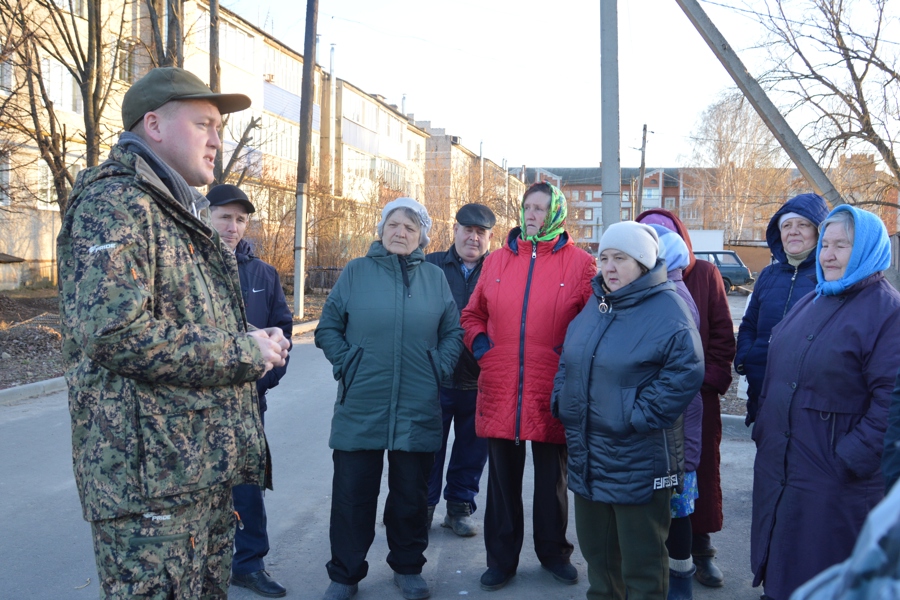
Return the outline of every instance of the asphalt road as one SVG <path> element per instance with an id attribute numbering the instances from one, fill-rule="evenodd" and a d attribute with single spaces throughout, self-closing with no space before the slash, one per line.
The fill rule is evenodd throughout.
<path id="1" fill-rule="evenodd" d="M 98 587 L 88 524 L 82 518 L 71 467 L 70 429 L 66 395 L 59 393 L 0 408 L 0 515 L 0 561 L 6 566 L 0 581 L 0 600 L 62 600 L 98 597 Z M 270 393 L 266 427 L 274 462 L 275 491 L 266 493 L 271 549 L 266 566 L 273 576 L 288 588 L 288 598 L 319 599 L 329 583 L 324 566 L 329 556 L 328 526 L 330 502 L 331 454 L 327 444 L 332 406 L 336 388 L 329 365 L 308 334 L 295 339 L 291 365 L 281 385 Z M 570 509 L 569 539 L 577 545 L 573 560 L 581 575 L 578 585 L 563 587 L 542 570 L 534 554 L 528 525 L 518 574 L 507 587 L 494 593 L 481 590 L 477 582 L 486 565 L 482 535 L 464 540 L 435 525 L 423 574 L 438 600 L 461 597 L 503 599 L 585 598 L 587 568 L 578 550 L 574 524 L 574 511 Z M 737 427 L 735 437 L 722 442 L 722 470 L 725 493 L 725 529 L 712 537 L 720 552 L 718 563 L 726 575 L 726 587 L 712 590 L 695 584 L 696 598 L 756 600 L 762 591 L 750 588 L 749 533 L 753 445 Z M 370 574 L 360 585 L 359 600 L 401 598 L 385 561 L 387 550 L 383 527 L 379 523 L 369 556 Z M 529 492 L 533 481 L 530 466 L 526 471 L 526 524 L 530 521 Z M 259 598 L 245 589 L 231 588 L 232 599 Z M 434 519 L 437 525 L 443 519 L 443 506 L 439 506 Z M 484 491 L 477 501 L 484 505 Z"/>

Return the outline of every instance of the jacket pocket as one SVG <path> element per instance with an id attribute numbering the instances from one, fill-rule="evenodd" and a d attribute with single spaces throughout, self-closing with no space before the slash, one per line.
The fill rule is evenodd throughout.
<path id="1" fill-rule="evenodd" d="M 437 349 L 430 349 L 426 351 L 435 381 L 438 393 L 438 397 L 440 395 L 441 383 L 441 379 L 435 356 L 438 352 Z"/>
<path id="2" fill-rule="evenodd" d="M 155 386 L 153 393 L 138 391 L 138 411 L 140 475 L 143 494 L 151 498 L 160 498 L 205 488 L 227 481 L 233 477 L 237 462 L 235 418 L 233 414 L 239 407 L 229 405 L 227 400 L 207 391 L 167 386 Z"/>
<path id="3" fill-rule="evenodd" d="M 349 389 L 352 385 L 361 362 L 364 351 L 362 347 L 356 345 L 352 345 L 346 356 L 342 368 L 340 405 L 344 404 Z"/>

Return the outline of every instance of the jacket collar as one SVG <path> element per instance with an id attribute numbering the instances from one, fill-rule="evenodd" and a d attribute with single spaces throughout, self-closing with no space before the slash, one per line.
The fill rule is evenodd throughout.
<path id="1" fill-rule="evenodd" d="M 394 260 L 398 258 L 398 255 L 387 251 L 380 240 L 376 240 L 371 244 L 366 256 L 370 258 Z M 411 267 L 417 265 L 425 260 L 425 255 L 421 248 L 416 248 L 406 259 L 407 265 Z"/>
<path id="2" fill-rule="evenodd" d="M 664 260 L 658 259 L 654 268 L 631 283 L 613 292 L 606 292 L 602 286 L 602 273 L 598 272 L 592 281 L 593 292 L 598 301 L 605 302 L 613 311 L 628 308 L 638 304 L 646 298 L 666 290 L 675 290 L 675 284 L 667 280 L 667 274 Z"/>
<path id="3" fill-rule="evenodd" d="M 565 246 L 573 243 L 567 232 L 564 232 L 554 239 L 549 241 L 537 242 L 537 251 L 538 255 L 555 253 Z M 521 227 L 515 227 L 508 233 L 506 247 L 515 254 L 522 252 L 530 251 L 532 247 L 530 242 L 521 239 Z M 520 248 L 520 242 L 524 242 Z"/>

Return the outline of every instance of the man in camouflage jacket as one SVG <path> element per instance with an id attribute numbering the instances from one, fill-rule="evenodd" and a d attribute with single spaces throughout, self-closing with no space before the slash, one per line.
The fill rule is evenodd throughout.
<path id="1" fill-rule="evenodd" d="M 74 470 L 85 519 L 91 522 L 102 598 L 226 598 L 234 521 L 231 512 L 231 485 L 265 481 L 265 446 L 256 399 L 255 381 L 271 368 L 283 364 L 287 344 L 279 330 L 247 330 L 235 258 L 212 229 L 198 218 L 196 186 L 212 181 L 211 159 L 220 143 L 216 131 L 222 113 L 245 109 L 251 103 L 245 96 L 214 94 L 195 76 L 178 68 L 153 70 L 127 92 L 122 106 L 125 132 L 101 166 L 83 171 L 73 189 L 58 239 L 60 303 L 72 429 Z"/>

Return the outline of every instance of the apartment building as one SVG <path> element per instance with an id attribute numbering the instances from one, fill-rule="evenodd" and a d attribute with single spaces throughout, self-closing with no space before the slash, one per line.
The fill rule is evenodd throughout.
<path id="1" fill-rule="evenodd" d="M 442 176 L 429 174 L 428 150 L 432 135 L 389 101 L 334 76 L 317 65 L 314 74 L 310 228 L 311 252 L 322 249 L 322 260 L 341 264 L 356 255 L 374 236 L 375 217 L 387 200 L 403 195 L 435 203 L 438 228 L 446 230 L 451 222 L 440 210 L 479 198 L 503 199 L 521 197 L 522 183 L 506 176 L 500 166 L 465 149 L 458 153 L 453 170 L 465 163 L 480 173 L 478 194 L 437 192 L 432 184 Z M 252 233 L 264 251 L 286 256 L 280 268 L 289 272 L 292 255 L 303 55 L 236 14 L 220 7 L 220 89 L 238 90 L 252 98 L 251 109 L 228 116 L 223 135 L 223 165 L 230 168 L 230 181 L 239 182 L 259 208 Z M 55 239 L 61 224 L 53 176 L 35 143 L 8 126 L 0 125 L 0 290 L 41 282 L 55 283 Z M 107 63 L 108 98 L 99 122 L 101 162 L 121 131 L 120 112 L 124 91 L 155 64 L 156 43 L 147 3 L 115 1 L 104 4 L 103 32 L 104 56 L 115 57 Z M 66 150 L 62 159 L 73 179 L 86 166 L 85 111 L 82 95 L 68 64 L 47 55 L 39 59 L 43 79 Z M 183 66 L 208 82 L 210 57 L 208 2 L 198 0 L 185 2 L 183 11 Z M 25 71 L 20 63 L 0 57 L 0 101 L 23 92 Z M 57 1 L 56 7 L 82 38 L 88 34 L 87 3 Z M 27 98 L 16 96 L 11 103 L 28 108 Z M 329 245 L 322 241 L 331 235 L 337 239 Z M 50 121 L 42 114 L 44 128 Z"/>

